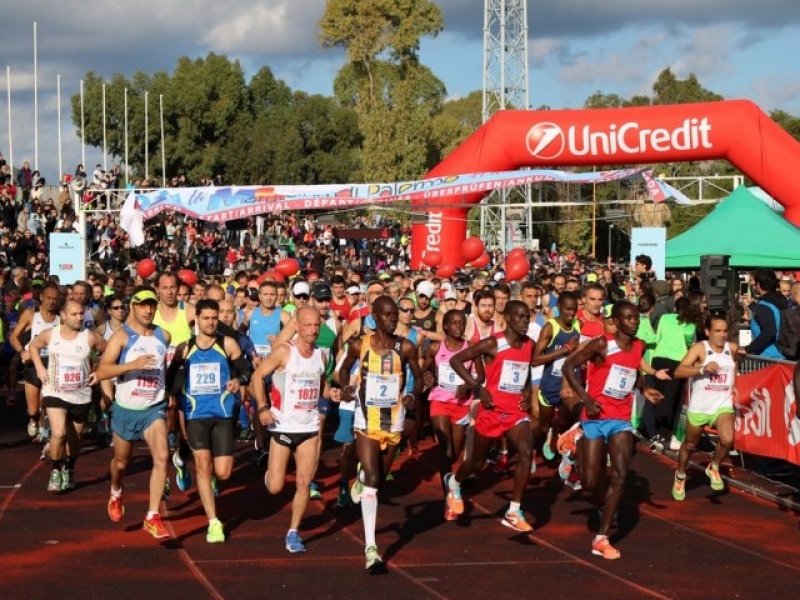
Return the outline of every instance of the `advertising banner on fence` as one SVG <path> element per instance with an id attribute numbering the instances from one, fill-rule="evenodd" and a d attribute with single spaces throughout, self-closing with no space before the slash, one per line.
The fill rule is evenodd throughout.
<path id="1" fill-rule="evenodd" d="M 739 396 L 736 405 L 736 426 L 734 447 L 738 450 L 761 456 L 779 458 L 800 465 L 800 422 L 797 418 L 797 405 L 792 383 L 793 365 L 783 364 L 775 364 L 738 377 L 736 386 Z"/>
<path id="2" fill-rule="evenodd" d="M 59 283 L 63 285 L 71 284 L 80 279 L 84 270 L 84 254 L 79 233 L 52 233 L 49 237 L 49 251 L 50 275 L 58 275 Z"/>

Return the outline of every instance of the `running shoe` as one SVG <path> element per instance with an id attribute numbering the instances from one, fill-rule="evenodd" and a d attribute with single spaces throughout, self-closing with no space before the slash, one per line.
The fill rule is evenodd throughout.
<path id="1" fill-rule="evenodd" d="M 350 497 L 353 504 L 359 504 L 361 501 L 361 496 L 363 492 L 364 485 L 357 477 L 350 489 Z"/>
<path id="2" fill-rule="evenodd" d="M 226 539 L 224 531 L 223 524 L 219 520 L 215 520 L 209 523 L 207 531 L 206 539 L 207 543 L 224 543 Z"/>
<path id="3" fill-rule="evenodd" d="M 169 448 L 177 448 L 179 444 L 179 440 L 177 432 L 171 430 L 168 434 L 168 442 Z"/>
<path id="4" fill-rule="evenodd" d="M 724 490 L 725 485 L 718 468 L 713 468 L 710 464 L 705 470 L 705 474 L 709 477 L 710 483 L 712 490 L 719 491 Z"/>
<path id="5" fill-rule="evenodd" d="M 219 497 L 220 493 L 218 482 L 216 477 L 212 475 L 211 480 L 212 491 L 214 496 L 215 497 Z"/>
<path id="6" fill-rule="evenodd" d="M 48 441 L 43 447 L 42 453 L 40 455 L 40 459 L 41 461 L 45 461 L 49 460 L 50 456 L 49 457 L 50 444 Z"/>
<path id="7" fill-rule="evenodd" d="M 608 536 L 598 536 L 592 544 L 592 554 L 594 555 L 601 556 L 606 559 L 612 560 L 619 559 L 621 555 L 621 553 L 611 545 L 607 537 Z"/>
<path id="8" fill-rule="evenodd" d="M 61 485 L 61 470 L 53 468 L 50 475 L 47 487 L 47 492 L 60 492 L 62 488 Z"/>
<path id="9" fill-rule="evenodd" d="M 529 523 L 526 520 L 521 510 L 517 509 L 518 510 L 508 510 L 501 521 L 501 523 L 505 526 L 520 532 L 529 532 L 533 529 Z"/>
<path id="10" fill-rule="evenodd" d="M 170 537 L 170 534 L 166 526 L 161 519 L 160 514 L 155 514 L 151 518 L 143 520 L 143 529 L 155 538 L 158 539 L 162 539 Z"/>
<path id="11" fill-rule="evenodd" d="M 243 428 L 240 433 L 238 437 L 238 441 L 241 443 L 246 443 L 247 441 L 248 443 L 251 438 L 251 433 L 249 429 L 245 428 Z"/>
<path id="12" fill-rule="evenodd" d="M 574 467 L 575 461 L 569 458 L 569 453 L 564 453 L 561 460 L 558 468 L 558 472 L 561 479 L 567 481 L 569 477 L 572 472 Z"/>
<path id="13" fill-rule="evenodd" d="M 555 459 L 555 452 L 552 446 L 553 438 L 553 432 L 552 428 L 549 428 L 547 434 L 546 439 L 543 445 L 542 450 L 544 458 L 548 461 Z"/>
<path id="14" fill-rule="evenodd" d="M 176 470 L 176 475 L 175 479 L 178 487 L 181 491 L 187 491 L 191 486 L 192 482 L 190 473 L 184 461 L 180 455 L 180 452 L 176 450 L 172 455 L 172 463 Z"/>
<path id="15" fill-rule="evenodd" d="M 285 541 L 285 545 L 287 550 L 291 553 L 302 553 L 306 551 L 306 547 L 299 535 L 296 531 L 289 531 L 286 536 Z"/>
<path id="16" fill-rule="evenodd" d="M 569 430 L 559 436 L 556 446 L 559 453 L 563 455 L 563 454 L 572 452 L 573 453 L 577 451 L 577 441 L 582 437 L 583 433 L 580 423 L 575 423 Z"/>
<path id="17" fill-rule="evenodd" d="M 394 481 L 394 477 L 392 473 L 391 472 L 387 474 L 385 478 L 385 482 L 387 482 Z"/>
<path id="18" fill-rule="evenodd" d="M 463 514 L 464 510 L 464 503 L 461 494 L 460 488 L 451 485 L 451 481 L 453 481 L 454 475 L 451 473 L 447 473 L 444 478 L 444 484 L 447 492 L 446 495 L 446 504 L 453 513 L 457 515 Z"/>
<path id="19" fill-rule="evenodd" d="M 536 450 L 532 450 L 531 457 L 531 462 L 529 474 L 534 475 L 537 469 L 536 458 L 537 455 Z"/>
<path id="20" fill-rule="evenodd" d="M 27 433 L 30 438 L 36 438 L 39 431 L 38 423 L 34 420 L 29 420 L 27 427 Z"/>
<path id="21" fill-rule="evenodd" d="M 582 490 L 582 485 L 579 477 L 577 471 L 573 469 L 564 483 L 568 487 L 575 491 L 579 491 Z"/>
<path id="22" fill-rule="evenodd" d="M 168 474 L 165 480 L 164 488 L 162 494 L 162 500 L 166 502 L 169 501 L 171 493 L 171 486 Z"/>
<path id="23" fill-rule="evenodd" d="M 361 480 L 361 463 L 359 462 L 356 469 L 356 478 L 353 484 L 350 489 L 350 495 L 351 499 L 354 504 L 359 504 L 361 501 L 361 495 L 362 495 L 364 486 Z"/>
<path id="24" fill-rule="evenodd" d="M 674 435 L 672 435 L 669 444 L 669 450 L 674 451 L 679 451 L 682 444 L 682 442 Z"/>
<path id="25" fill-rule="evenodd" d="M 353 501 L 351 497 L 349 487 L 345 484 L 340 486 L 336 506 L 341 508 L 342 507 L 349 507 L 353 505 Z"/>
<path id="26" fill-rule="evenodd" d="M 686 476 L 682 479 L 678 478 L 677 471 L 672 488 L 672 497 L 677 501 L 682 501 L 685 499 L 686 495 L 685 487 L 686 483 Z"/>
<path id="27" fill-rule="evenodd" d="M 309 491 L 310 499 L 315 500 L 319 500 L 323 499 L 322 495 L 316 482 L 312 481 L 310 485 Z"/>
<path id="28" fill-rule="evenodd" d="M 445 521 L 455 521 L 458 519 L 458 515 L 450 509 L 449 505 L 446 504 L 444 510 L 444 517 Z"/>
<path id="29" fill-rule="evenodd" d="M 125 509 L 122 503 L 121 497 L 117 497 L 111 496 L 108 503 L 107 508 L 108 513 L 109 517 L 112 522 L 119 522 L 124 517 Z"/>
<path id="30" fill-rule="evenodd" d="M 74 470 L 68 469 L 65 465 L 61 470 L 61 490 L 63 491 L 72 490 L 76 488 Z"/>
<path id="31" fill-rule="evenodd" d="M 500 474 L 508 472 L 509 456 L 507 451 L 505 452 L 501 452 L 494 464 L 493 468 L 494 472 Z"/>
<path id="32" fill-rule="evenodd" d="M 383 567 L 383 562 L 381 558 L 378 553 L 377 547 L 373 545 L 368 547 L 365 551 L 366 563 L 366 570 L 373 571 L 379 569 Z"/>

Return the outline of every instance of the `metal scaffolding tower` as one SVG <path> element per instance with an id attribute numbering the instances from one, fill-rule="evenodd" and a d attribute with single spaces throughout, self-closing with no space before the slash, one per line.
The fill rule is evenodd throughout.
<path id="1" fill-rule="evenodd" d="M 527 0 L 485 0 L 484 31 L 484 73 L 482 114 L 484 123 L 498 110 L 507 108 L 514 109 L 529 109 L 529 96 L 528 41 L 527 30 Z M 509 244 L 507 216 L 513 229 L 523 217 L 527 222 L 527 231 L 531 232 L 530 190 L 506 190 L 488 195 L 480 204 L 480 234 L 489 246 L 496 246 L 505 250 Z M 523 201 L 529 210 L 506 213 L 505 204 Z"/>

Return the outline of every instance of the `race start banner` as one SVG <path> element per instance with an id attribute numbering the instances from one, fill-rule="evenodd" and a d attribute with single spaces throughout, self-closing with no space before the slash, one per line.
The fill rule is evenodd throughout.
<path id="1" fill-rule="evenodd" d="M 49 237 L 49 259 L 50 269 L 49 274 L 58 276 L 60 285 L 72 284 L 81 279 L 84 268 L 85 259 L 79 233 L 51 233 Z"/>
<path id="2" fill-rule="evenodd" d="M 176 211 L 200 220 L 219 223 L 231 220 L 247 218 L 262 214 L 286 211 L 339 210 L 404 201 L 423 201 L 428 209 L 440 202 L 452 207 L 454 201 L 463 196 L 540 183 L 555 182 L 578 184 L 595 184 L 622 181 L 641 181 L 652 202 L 660 202 L 670 199 L 682 204 L 690 204 L 690 200 L 670 185 L 652 176 L 652 171 L 644 168 L 576 173 L 542 169 L 457 175 L 422 180 L 380 184 L 359 184 L 248 186 L 182 188 L 166 188 L 144 193 L 130 192 L 121 213 L 121 226 L 132 235 L 132 243 L 137 246 L 141 223 L 165 211 Z"/>

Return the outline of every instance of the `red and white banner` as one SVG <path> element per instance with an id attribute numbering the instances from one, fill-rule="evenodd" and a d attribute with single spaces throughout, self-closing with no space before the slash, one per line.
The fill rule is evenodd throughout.
<path id="1" fill-rule="evenodd" d="M 756 455 L 781 459 L 800 465 L 800 422 L 797 418 L 797 405 L 792 383 L 793 373 L 793 365 L 776 364 L 738 377 L 736 385 L 739 397 L 736 406 L 736 425 L 734 446 L 738 450 Z"/>

